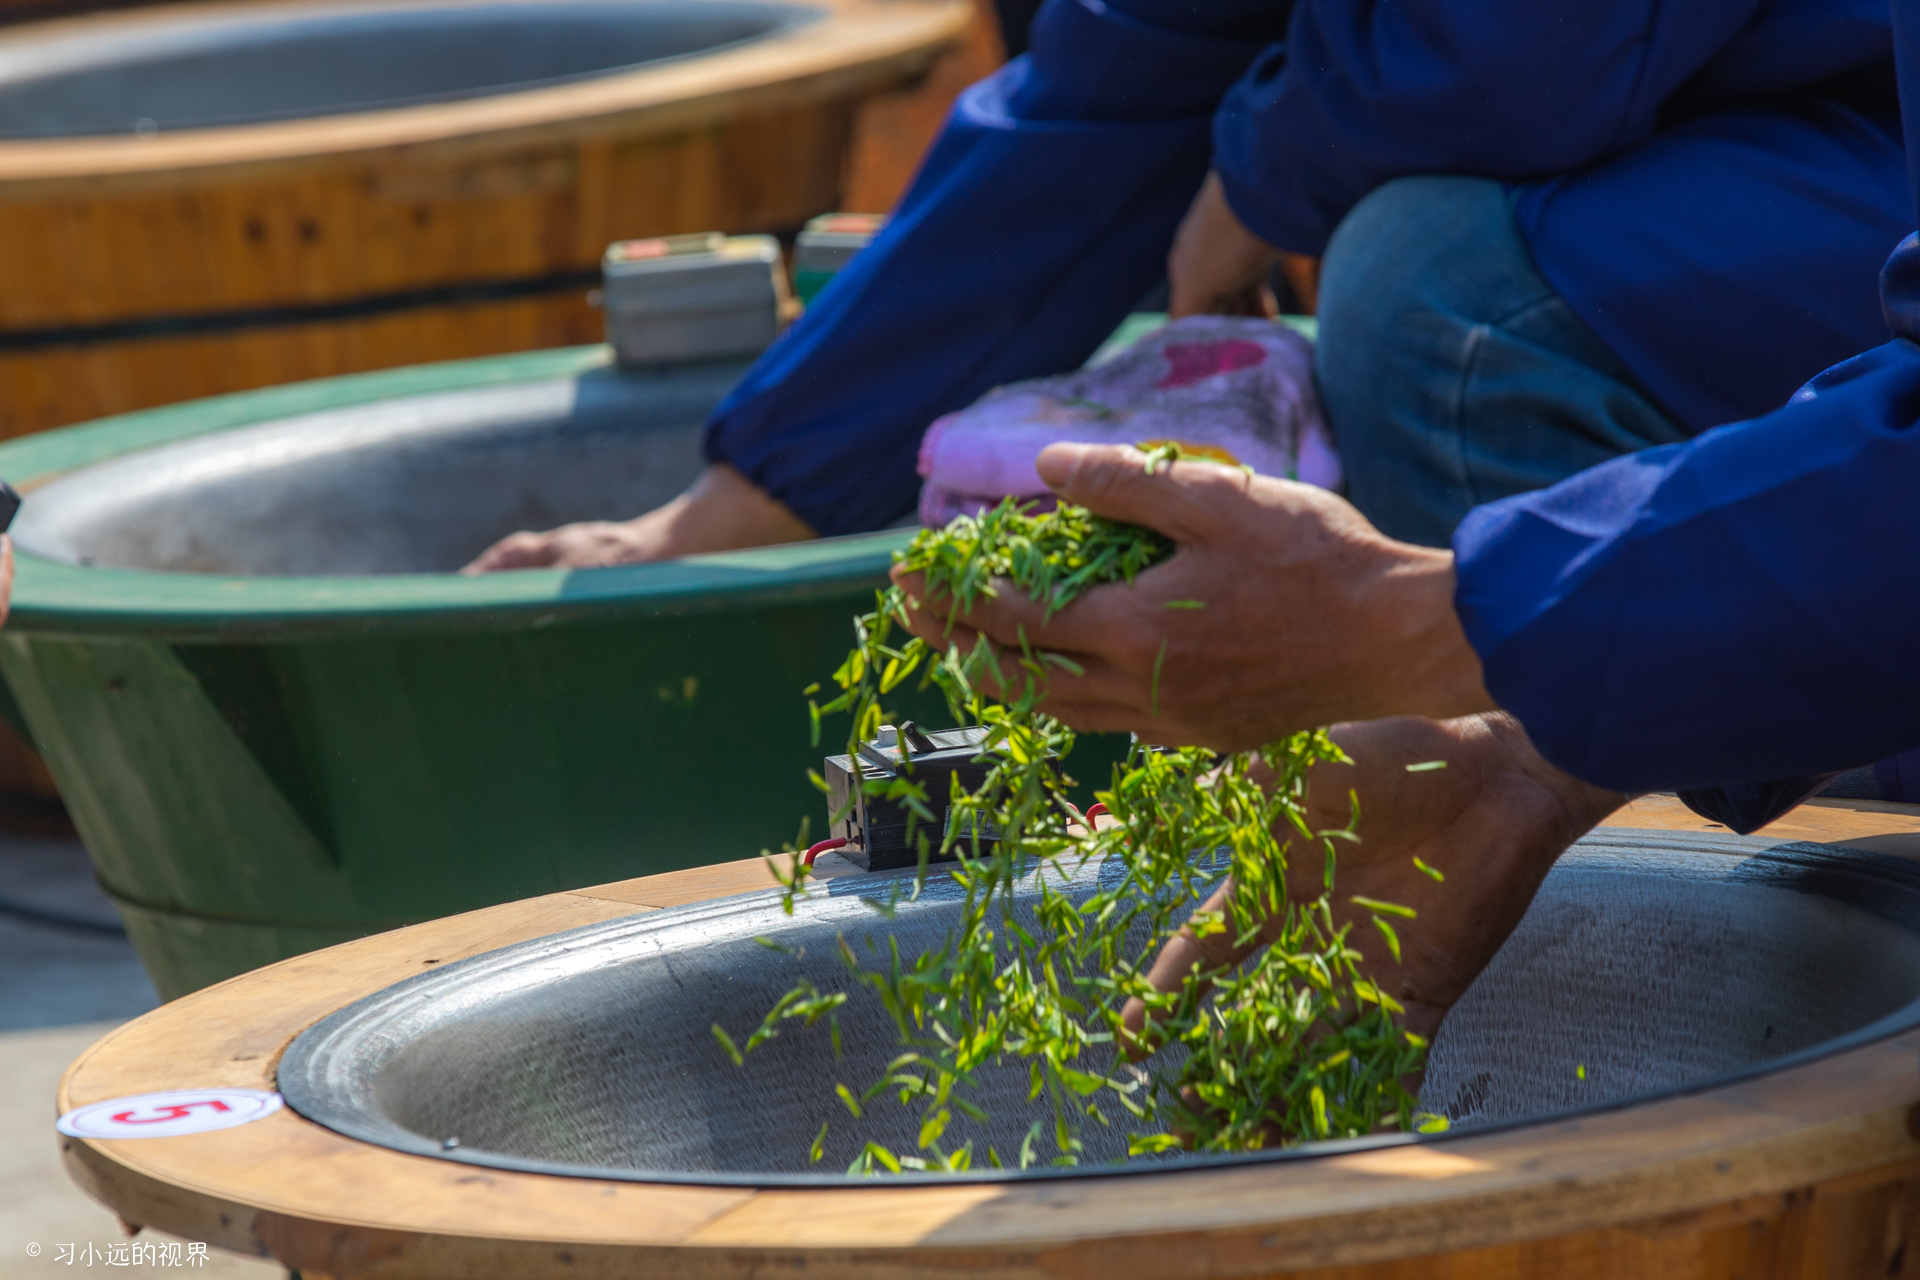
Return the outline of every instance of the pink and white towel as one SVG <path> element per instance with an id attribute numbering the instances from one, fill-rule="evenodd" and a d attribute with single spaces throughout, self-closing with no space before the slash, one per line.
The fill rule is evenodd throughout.
<path id="1" fill-rule="evenodd" d="M 1255 318 L 1195 316 L 1170 323 L 1100 366 L 997 388 L 966 409 L 944 416 L 927 428 L 919 453 L 920 517 L 929 528 L 943 525 L 958 514 L 978 514 L 1008 495 L 1052 501 L 1034 467 L 1039 451 L 1053 442 L 1126 443 L 1165 439 L 1224 449 L 1257 472 L 1335 489 L 1341 482 L 1341 466 L 1320 410 L 1312 378 L 1312 346 L 1304 337 L 1278 324 Z"/>

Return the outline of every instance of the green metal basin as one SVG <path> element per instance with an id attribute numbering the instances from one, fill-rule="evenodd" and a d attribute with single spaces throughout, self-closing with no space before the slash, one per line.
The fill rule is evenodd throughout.
<path id="1" fill-rule="evenodd" d="M 167 998 L 277 959 L 403 924 L 540 893 L 745 856 L 793 838 L 803 814 L 825 825 L 801 690 L 836 666 L 906 530 L 628 568 L 465 577 L 449 572 L 505 531 L 573 519 L 631 516 L 678 490 L 699 468 L 698 424 L 744 366 L 709 364 L 650 374 L 616 373 L 598 347 L 468 361 L 313 382 L 126 415 L 0 445 L 0 472 L 25 492 L 12 620 L 0 634 L 0 668 L 156 985 Z"/>

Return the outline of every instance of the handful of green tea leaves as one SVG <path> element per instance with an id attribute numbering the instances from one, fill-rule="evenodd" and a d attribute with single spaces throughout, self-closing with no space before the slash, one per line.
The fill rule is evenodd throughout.
<path id="1" fill-rule="evenodd" d="M 949 873 L 965 892 L 958 922 L 937 948 L 868 968 L 842 939 L 845 989 L 826 991 L 803 979 L 780 1000 L 744 1044 L 746 1052 L 795 1023 L 832 1022 L 849 998 L 878 998 L 898 1028 L 902 1051 L 876 1079 L 836 1090 L 853 1117 L 888 1094 L 920 1113 L 917 1151 L 892 1151 L 869 1141 L 849 1173 L 1079 1162 L 1085 1125 L 1124 1125 L 1133 1155 L 1187 1145 L 1212 1152 L 1371 1133 L 1386 1123 L 1415 1124 L 1414 1101 L 1399 1079 L 1424 1064 L 1426 1041 L 1399 1026 L 1400 1006 L 1359 970 L 1359 954 L 1332 908 L 1335 833 L 1311 831 L 1302 808 L 1309 769 L 1344 756 L 1323 731 L 1303 733 L 1225 758 L 1197 748 L 1161 750 L 1135 744 L 1098 798 L 1117 822 L 1092 831 L 1068 800 L 1069 779 L 1055 766 L 1072 752 L 1074 733 L 1035 707 L 1049 672 L 1072 663 L 1032 649 L 1016 655 L 1024 686 L 997 700 L 980 692 L 996 658 L 987 643 L 940 652 L 904 631 L 906 597 L 896 586 L 880 594 L 875 611 L 856 621 L 856 646 L 832 679 L 838 695 L 813 708 L 816 743 L 823 714 L 850 715 L 849 754 L 889 719 L 882 700 L 916 674 L 939 685 L 958 724 L 987 726 L 985 782 L 970 793 L 955 778 L 944 832 L 912 771 L 865 783 L 870 793 L 904 803 L 923 821 L 921 879 L 933 850 L 958 856 Z M 959 610 L 1009 584 L 1057 612 L 1090 587 L 1132 579 L 1173 551 L 1164 536 L 1068 506 L 1036 515 L 1007 501 L 991 512 L 920 533 L 900 560 Z M 970 1094 L 982 1069 L 1010 1060 L 1028 1064 L 1032 1099 L 1046 1098 L 1051 1122 L 1035 1122 L 1018 1151 L 976 1150 L 966 1125 L 988 1118 Z M 1248 941 L 1264 930 L 1270 945 L 1235 970 L 1190 973 L 1177 991 L 1157 992 L 1146 978 L 1156 956 L 1182 924 Z M 1140 1066 L 1127 1061 L 1122 1010 L 1136 996 L 1151 1010 L 1153 1056 Z M 1323 869 L 1323 892 L 1310 902 L 1291 901 L 1285 887 L 1289 860 L 1310 857 Z M 1399 945 L 1389 917 L 1412 914 L 1391 904 L 1362 902 L 1396 959 Z M 1233 883 L 1226 912 L 1197 912 L 1227 873 Z M 785 886 L 787 911 L 806 890 L 797 858 Z M 1109 874 L 1068 884 L 1069 873 L 1095 861 Z M 737 1063 L 744 1053 L 717 1023 L 713 1033 Z M 1175 454 L 1154 450 L 1149 467 Z"/>

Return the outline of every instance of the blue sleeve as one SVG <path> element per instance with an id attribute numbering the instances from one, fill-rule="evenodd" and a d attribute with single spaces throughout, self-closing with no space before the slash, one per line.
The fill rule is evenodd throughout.
<path id="1" fill-rule="evenodd" d="M 1689 443 L 1622 457 L 1549 488 L 1476 509 L 1456 531 L 1457 609 L 1495 700 L 1518 716 L 1546 758 L 1579 777 L 1618 790 L 1721 791 L 1718 800 L 1762 817 L 1800 785 L 1920 746 L 1920 593 L 1912 589 L 1920 546 L 1920 465 L 1920 235 L 1900 243 L 1880 276 L 1883 314 L 1895 340 L 1826 371 L 1771 415 L 1710 430 Z M 1909 169 L 1920 200 L 1920 30 L 1906 4 L 1895 5 L 1893 19 Z"/>
<path id="2" fill-rule="evenodd" d="M 1071 369 L 1085 360 L 1161 272 L 1170 238 L 1208 167 L 1208 127 L 1219 98 L 1270 39 L 1271 4 L 1245 0 L 1198 7 L 1169 0 L 1128 0 L 1127 10 L 1095 0 L 1052 0 L 1034 22 L 1031 53 L 964 93 L 885 232 L 825 289 L 805 316 L 772 346 L 711 418 L 704 441 L 707 458 L 731 464 L 825 535 L 882 528 L 913 508 L 919 487 L 915 466 L 920 435 L 931 421 L 1005 382 Z"/>
<path id="3" fill-rule="evenodd" d="M 1787 779 L 1719 788 L 1677 790 L 1677 798 L 1698 815 L 1727 827 L 1736 834 L 1748 834 L 1761 828 L 1814 796 L 1838 775 L 1832 771 Z"/>
<path id="4" fill-rule="evenodd" d="M 1656 131 L 1665 102 L 1733 41 L 1759 7 L 1758 0 L 1707 0 L 1681 5 L 1629 0 L 1571 6 L 1528 0 L 1298 0 L 1282 45 L 1269 50 L 1223 100 L 1215 130 L 1216 163 L 1235 213 L 1258 235 L 1284 249 L 1317 255 L 1344 214 L 1367 193 L 1390 179 L 1420 173 L 1466 173 L 1510 182 L 1556 175 L 1636 145 Z"/>
<path id="5" fill-rule="evenodd" d="M 1912 589 L 1920 530 L 1920 344 L 1903 337 L 1830 370 L 1771 415 L 1709 431 L 1691 442 L 1620 458 L 1546 489 L 1479 508 L 1457 530 L 1458 610 L 1494 698 L 1520 718 L 1547 759 L 1590 782 L 1621 790 L 1724 788 L 1839 771 L 1920 745 L 1920 593 Z M 1897 332 L 1912 333 L 1920 272 L 1920 242 L 1910 236 L 1887 268 L 1888 315 Z"/>

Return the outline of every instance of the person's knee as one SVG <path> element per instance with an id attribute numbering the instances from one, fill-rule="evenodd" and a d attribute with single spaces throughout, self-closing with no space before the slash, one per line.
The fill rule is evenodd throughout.
<path id="1" fill-rule="evenodd" d="M 1442 239 L 1487 200 L 1499 198 L 1498 185 L 1475 179 L 1415 176 L 1387 183 L 1361 200 L 1338 227 L 1321 262 L 1316 370 L 1330 424 L 1343 450 L 1394 448 L 1377 435 L 1422 421 L 1428 415 L 1401 401 L 1427 393 L 1431 370 L 1449 363 L 1445 352 L 1461 343 L 1458 291 L 1449 288 Z"/>
<path id="2" fill-rule="evenodd" d="M 1664 416 L 1624 380 L 1616 361 L 1542 277 L 1513 218 L 1504 187 L 1490 180 L 1424 177 L 1388 183 L 1360 202 L 1337 229 L 1322 263 L 1316 373 L 1326 418 L 1342 457 L 1350 499 L 1385 531 L 1410 540 L 1441 543 L 1464 512 L 1476 503 L 1549 483 L 1617 452 L 1667 439 Z"/>
<path id="3" fill-rule="evenodd" d="M 1490 219 L 1509 219 L 1502 187 L 1492 180 L 1452 176 L 1414 176 L 1386 183 L 1361 200 L 1338 226 L 1321 260 L 1318 305 L 1320 342 L 1326 347 L 1358 357 L 1379 356 L 1416 341 L 1441 318 L 1452 329 L 1463 291 L 1453 285 L 1472 242 L 1485 238 L 1484 224 Z"/>
<path id="4" fill-rule="evenodd" d="M 1488 221 L 1509 218 L 1501 185 L 1483 179 L 1423 176 L 1395 180 L 1371 192 L 1344 219 L 1322 257 L 1315 374 L 1328 423 L 1342 456 L 1350 496 L 1369 517 L 1397 536 L 1424 542 L 1441 541 L 1457 517 L 1458 451 L 1449 401 L 1457 386 L 1460 361 L 1470 343 L 1476 290 L 1460 277 L 1459 257 L 1473 254 L 1472 242 L 1489 238 Z"/>

